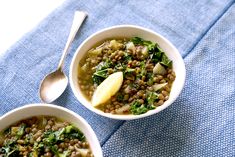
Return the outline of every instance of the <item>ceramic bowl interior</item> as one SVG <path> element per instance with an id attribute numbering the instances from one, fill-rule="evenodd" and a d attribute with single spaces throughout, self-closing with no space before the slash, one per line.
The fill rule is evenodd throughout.
<path id="1" fill-rule="evenodd" d="M 158 33 L 142 27 L 130 25 L 120 25 L 118 26 L 110 27 L 100 31 L 92 35 L 85 40 L 80 46 L 75 53 L 72 60 L 70 68 L 70 75 L 69 77 L 70 81 L 70 85 L 76 97 L 80 103 L 90 110 L 98 114 L 109 118 L 123 120 L 129 120 L 141 118 L 155 114 L 165 109 L 174 102 L 181 92 L 184 85 L 186 72 L 184 62 L 178 50 L 174 47 L 172 43 Z M 151 110 L 144 114 L 140 115 L 116 115 L 108 113 L 105 113 L 95 108 L 91 105 L 90 101 L 86 99 L 82 93 L 78 84 L 78 65 L 80 61 L 90 48 L 106 39 L 119 38 L 124 38 L 122 37 L 128 38 L 137 37 L 135 36 L 158 43 L 161 48 L 163 49 L 166 54 L 173 62 L 173 69 L 176 74 L 176 78 L 173 84 L 169 98 L 163 105 L 153 110 Z"/>
<path id="2" fill-rule="evenodd" d="M 0 118 L 0 130 L 2 130 L 6 129 L 10 125 L 15 123 L 23 119 L 29 118 L 33 116 L 45 115 L 50 116 L 54 116 L 63 120 L 67 121 L 71 123 L 80 129 L 84 134 L 87 140 L 90 145 L 92 151 L 95 156 L 96 157 L 102 157 L 102 151 L 98 140 L 94 132 L 88 123 L 81 117 L 72 111 L 69 110 L 63 107 L 55 106 L 57 105 L 41 104 L 31 104 L 18 108 L 17 108 L 7 113 L 1 117 Z"/>

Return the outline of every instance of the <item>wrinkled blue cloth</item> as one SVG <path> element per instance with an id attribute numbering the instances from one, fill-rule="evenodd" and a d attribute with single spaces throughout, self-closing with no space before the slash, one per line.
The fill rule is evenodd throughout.
<path id="1" fill-rule="evenodd" d="M 155 115 L 142 119 L 130 121 L 123 121 L 113 120 L 99 116 L 91 112 L 81 105 L 75 98 L 70 87 L 67 88 L 65 93 L 54 103 L 72 110 L 84 117 L 92 127 L 97 135 L 102 147 L 105 157 L 128 157 L 181 156 L 235 156 L 235 66 L 235 6 L 233 0 L 215 0 L 211 1 L 197 0 L 187 1 L 183 0 L 173 1 L 169 0 L 127 1 L 94 1 L 90 0 L 84 1 L 68 0 L 48 17 L 37 27 L 26 35 L 5 53 L 0 59 L 0 115 L 25 104 L 41 102 L 38 95 L 39 85 L 44 76 L 56 68 L 58 62 L 69 32 L 75 10 L 84 10 L 90 15 L 77 35 L 65 63 L 65 71 L 67 75 L 72 56 L 81 42 L 91 34 L 103 28 L 120 24 L 134 24 L 149 28 L 161 34 L 170 40 L 179 50 L 186 64 L 187 75 L 184 89 L 179 97 L 170 107 Z"/>

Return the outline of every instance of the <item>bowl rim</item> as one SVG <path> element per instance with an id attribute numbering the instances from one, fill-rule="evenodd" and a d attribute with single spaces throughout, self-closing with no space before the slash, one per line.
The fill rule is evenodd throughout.
<path id="1" fill-rule="evenodd" d="M 160 34 L 150 29 L 135 25 L 116 25 L 114 26 L 108 27 L 100 30 L 92 34 L 85 39 L 76 50 L 73 56 L 72 60 L 70 64 L 69 75 L 69 83 L 76 98 L 81 104 L 93 112 L 94 112 L 99 115 L 109 118 L 119 120 L 132 120 L 147 117 L 155 114 L 165 109 L 173 103 L 178 97 L 182 91 L 183 88 L 185 83 L 186 75 L 186 70 L 184 61 L 177 48 L 167 39 Z M 118 28 L 123 28 L 138 29 L 149 33 L 162 39 L 168 45 L 174 49 L 175 54 L 179 60 L 177 61 L 182 64 L 181 69 L 181 75 L 182 80 L 180 81 L 181 83 L 178 87 L 178 91 L 175 95 L 175 96 L 170 103 L 158 107 L 158 110 L 155 109 L 140 115 L 116 115 L 108 113 L 105 113 L 95 108 L 91 105 L 87 105 L 87 102 L 80 98 L 81 96 L 85 99 L 83 95 L 78 94 L 78 92 L 76 92 L 76 88 L 74 83 L 73 80 L 73 70 L 76 59 L 82 47 L 90 40 L 96 36 L 107 31 L 111 31 L 114 29 L 120 29 Z"/>
<path id="2" fill-rule="evenodd" d="M 0 117 L 0 122 L 5 118 L 7 118 L 15 115 L 13 114 L 15 113 L 22 110 L 38 107 L 47 107 L 53 109 L 60 110 L 62 112 L 66 112 L 66 114 L 69 114 L 73 116 L 84 125 L 84 126 L 89 133 L 89 137 L 90 135 L 92 139 L 93 139 L 95 143 L 93 143 L 96 147 L 96 151 L 98 154 L 98 156 L 96 157 L 102 157 L 103 155 L 101 146 L 97 137 L 93 129 L 92 128 L 85 119 L 73 111 L 61 106 L 56 105 L 52 104 L 40 103 L 35 103 L 31 104 L 28 104 L 18 107 L 7 112 Z M 19 121 L 21 120 L 25 118 L 23 118 L 18 120 L 16 121 Z M 34 115 L 37 116 L 37 113 Z M 47 115 L 46 112 L 45 115 Z M 11 125 L 11 124 L 12 123 L 8 124 Z"/>

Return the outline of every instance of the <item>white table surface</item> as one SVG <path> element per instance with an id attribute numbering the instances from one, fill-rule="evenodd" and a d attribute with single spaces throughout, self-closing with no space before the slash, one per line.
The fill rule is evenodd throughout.
<path id="1" fill-rule="evenodd" d="M 64 2 L 66 0 L 1 0 L 0 3 L 0 52 L 0 56 L 26 33 L 33 29 L 33 28 L 37 26 L 38 23 L 56 8 Z"/>

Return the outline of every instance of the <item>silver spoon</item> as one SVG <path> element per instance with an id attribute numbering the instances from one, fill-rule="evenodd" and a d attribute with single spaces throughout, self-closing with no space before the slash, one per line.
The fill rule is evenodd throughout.
<path id="1" fill-rule="evenodd" d="M 86 13 L 80 11 L 76 11 L 74 15 L 74 17 L 70 32 L 69 36 L 61 57 L 57 70 L 47 75 L 42 82 L 40 86 L 40 97 L 43 102 L 50 103 L 57 99 L 64 91 L 66 88 L 68 84 L 68 80 L 67 76 L 63 73 L 62 68 L 69 48 L 76 34 L 87 15 Z"/>

